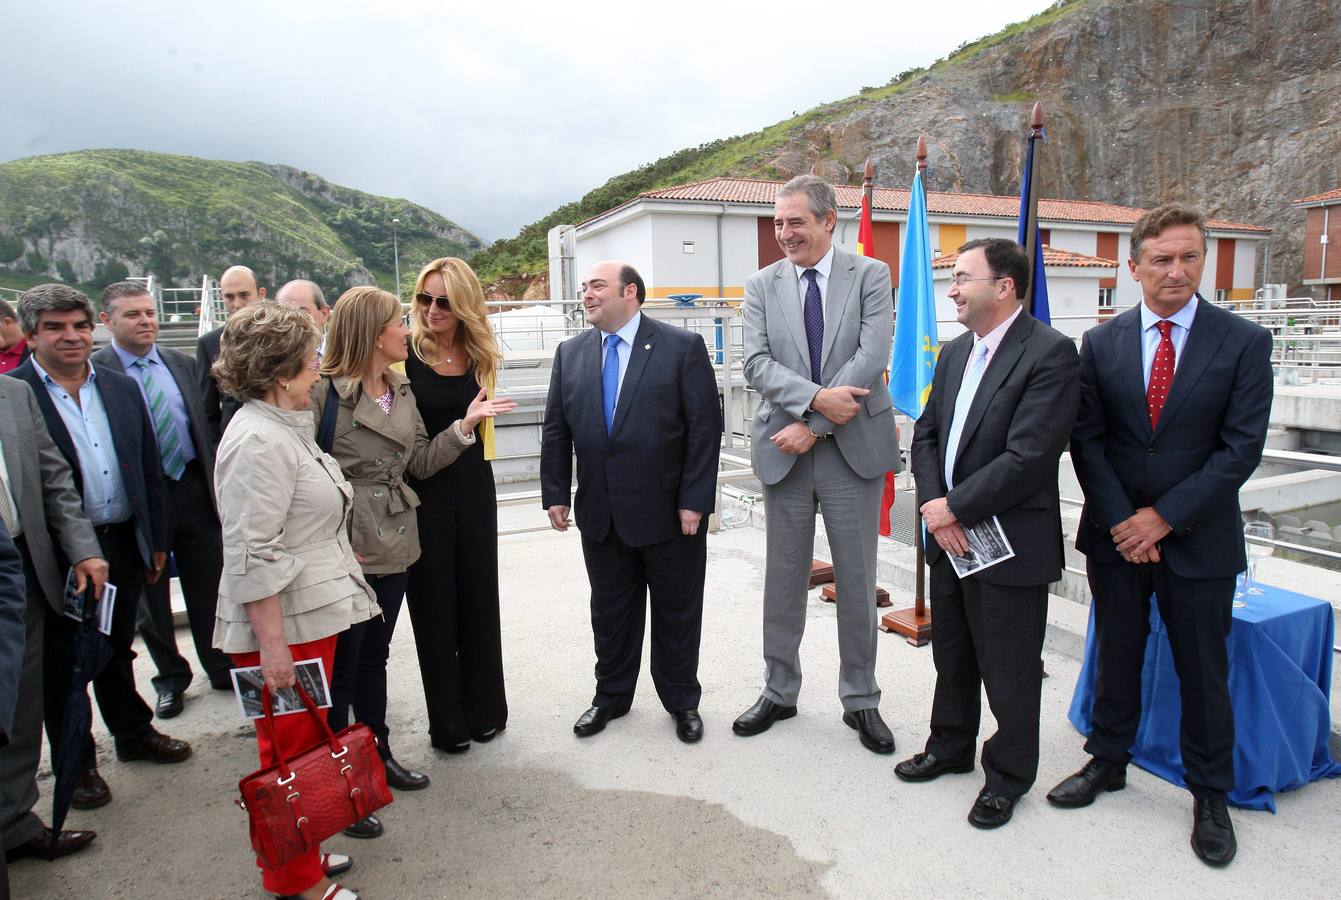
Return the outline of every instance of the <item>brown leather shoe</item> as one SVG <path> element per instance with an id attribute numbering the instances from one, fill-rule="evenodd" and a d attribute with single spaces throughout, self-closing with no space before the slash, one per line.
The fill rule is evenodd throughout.
<path id="1" fill-rule="evenodd" d="M 83 771 L 79 774 L 77 783 L 72 795 L 71 805 L 74 809 L 83 810 L 94 809 L 105 805 L 111 801 L 111 791 L 96 769 L 91 768 Z"/>
<path id="2" fill-rule="evenodd" d="M 187 742 L 171 738 L 152 729 L 145 737 L 134 743 L 118 744 L 116 751 L 118 759 L 122 761 L 149 760 L 158 763 L 177 763 L 189 758 L 193 750 Z"/>
<path id="3" fill-rule="evenodd" d="M 44 827 L 42 833 L 30 840 L 6 851 L 6 859 L 10 862 L 29 857 L 51 861 L 82 850 L 96 838 L 96 832 L 64 830 L 54 835 L 49 827 Z"/>

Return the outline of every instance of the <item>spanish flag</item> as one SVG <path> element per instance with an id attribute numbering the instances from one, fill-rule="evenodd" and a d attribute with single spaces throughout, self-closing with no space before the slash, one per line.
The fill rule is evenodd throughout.
<path id="1" fill-rule="evenodd" d="M 859 255 L 875 258 L 875 250 L 870 199 L 867 193 L 863 191 L 858 237 L 856 250 Z M 884 477 L 884 482 L 879 523 L 879 535 L 889 537 L 891 533 L 890 520 L 890 513 L 895 497 L 895 476 L 893 472 L 887 472 Z M 886 383 L 888 383 L 888 371 L 886 371 Z"/>

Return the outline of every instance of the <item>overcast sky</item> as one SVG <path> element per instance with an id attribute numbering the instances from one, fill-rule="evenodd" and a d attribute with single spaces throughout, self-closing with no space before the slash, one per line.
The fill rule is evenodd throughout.
<path id="1" fill-rule="evenodd" d="M 926 65 L 959 45 L 1045 9 L 1051 0 L 957 0 L 952 18 L 942 3 L 865 0 L 756 3 L 692 0 L 637 2 L 399 0 L 353 3 L 337 0 L 158 2 L 154 0 L 16 2 L 4 4 L 6 94 L 0 105 L 0 160 L 89 148 L 131 148 L 294 165 L 346 186 L 412 200 L 434 209 L 489 240 L 506 236 L 616 175 L 690 145 L 751 131 L 889 79 L 909 66 Z"/>

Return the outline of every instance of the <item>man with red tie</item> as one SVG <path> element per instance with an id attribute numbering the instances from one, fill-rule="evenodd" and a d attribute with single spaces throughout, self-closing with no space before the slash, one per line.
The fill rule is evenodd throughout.
<path id="1" fill-rule="evenodd" d="M 1142 304 L 1085 333 L 1080 356 L 1081 406 L 1071 440 L 1072 459 L 1085 499 L 1076 545 L 1086 556 L 1099 655 L 1092 731 L 1085 748 L 1093 758 L 1047 796 L 1055 806 L 1089 806 L 1100 792 L 1121 790 L 1141 716 L 1141 676 L 1153 593 L 1167 629 L 1181 687 L 1181 756 L 1194 802 L 1193 850 L 1209 865 L 1226 866 L 1236 854 L 1236 840 L 1224 797 L 1234 785 L 1234 724 L 1229 692 L 1226 638 L 1230 628 L 1235 577 L 1246 565 L 1238 491 L 1260 463 L 1272 400 L 1271 336 L 1264 328 L 1201 299 L 1196 293 L 1206 261 L 1205 218 L 1192 208 L 1171 204 L 1146 212 L 1132 229 L 1129 269 L 1144 293 Z"/>

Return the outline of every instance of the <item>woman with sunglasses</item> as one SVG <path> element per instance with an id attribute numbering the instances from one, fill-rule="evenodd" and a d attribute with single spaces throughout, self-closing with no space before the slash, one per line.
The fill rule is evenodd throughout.
<path id="1" fill-rule="evenodd" d="M 476 440 L 474 429 L 482 419 L 511 408 L 510 401 L 473 400 L 458 418 L 429 439 L 409 382 L 391 367 L 407 360 L 409 330 L 398 299 L 390 293 L 368 285 L 351 289 L 339 298 L 331 315 L 320 379 L 313 393 L 319 443 L 325 443 L 354 489 L 349 533 L 365 579 L 375 592 L 384 616 L 352 627 L 341 636 L 336 651 L 329 722 L 334 731 L 346 726 L 351 704 L 355 718 L 369 726 L 376 736 L 390 786 L 403 791 L 428 787 L 429 777 L 400 765 L 392 755 L 386 718 L 388 652 L 407 583 L 407 570 L 421 555 L 417 518 L 418 494 L 403 481 L 405 476 L 427 479 L 456 460 Z M 345 830 L 346 836 L 372 838 L 384 830 L 375 814 Z M 330 403 L 337 404 L 332 421 L 327 412 Z"/>
<path id="2" fill-rule="evenodd" d="M 410 569 L 407 597 L 417 645 L 432 747 L 448 753 L 462 753 L 475 742 L 487 742 L 506 726 L 507 708 L 502 667 L 497 564 L 497 509 L 491 458 L 492 420 L 485 417 L 474 442 L 453 465 L 428 478 L 411 482 L 421 499 L 417 517 L 425 556 Z M 472 269 L 459 258 L 440 258 L 423 267 L 416 280 L 410 355 L 405 368 L 429 433 L 436 434 L 464 416 L 473 402 L 485 402 L 495 414 L 516 407 L 511 401 L 489 400 L 502 356 L 488 322 L 482 289 Z"/>

